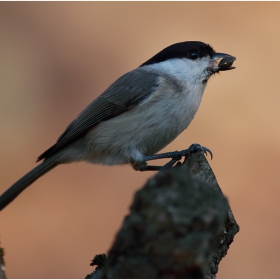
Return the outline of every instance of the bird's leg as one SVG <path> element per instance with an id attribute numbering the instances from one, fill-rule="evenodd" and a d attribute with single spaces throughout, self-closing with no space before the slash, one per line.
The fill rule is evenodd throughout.
<path id="1" fill-rule="evenodd" d="M 164 171 L 172 167 L 176 162 L 179 163 L 181 163 L 177 161 L 181 160 L 182 157 L 180 156 L 173 158 L 168 162 L 164 165 L 163 166 L 159 166 L 145 165 L 147 166 L 140 168 L 142 169 L 137 169 L 140 171 Z"/>
<path id="2" fill-rule="evenodd" d="M 142 167 L 144 168 L 140 168 L 137 170 L 144 171 L 156 171 L 161 170 L 159 171 L 164 171 L 172 167 L 175 163 L 180 161 L 182 157 L 185 157 L 184 162 L 185 162 L 187 157 L 192 153 L 194 153 L 200 151 L 207 155 L 207 153 L 209 153 L 212 159 L 213 155 L 211 151 L 209 149 L 198 144 L 192 144 L 188 149 L 180 151 L 169 152 L 160 154 L 157 154 L 149 156 L 145 156 L 144 159 L 145 162 L 153 160 L 167 158 L 171 158 L 171 160 L 164 165 L 162 166 L 153 166 L 147 165 Z"/>

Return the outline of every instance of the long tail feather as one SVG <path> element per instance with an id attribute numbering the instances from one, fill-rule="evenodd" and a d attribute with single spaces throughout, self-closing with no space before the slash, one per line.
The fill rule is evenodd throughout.
<path id="1" fill-rule="evenodd" d="M 40 177 L 55 167 L 59 164 L 57 161 L 56 157 L 54 158 L 50 157 L 52 158 L 47 159 L 33 169 L 16 182 L 7 190 L 0 196 L 0 211 L 3 209 L 10 203 L 23 191 L 30 185 Z"/>

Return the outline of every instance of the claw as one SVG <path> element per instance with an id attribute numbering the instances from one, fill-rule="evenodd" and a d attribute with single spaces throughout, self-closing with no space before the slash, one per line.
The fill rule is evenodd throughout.
<path id="1" fill-rule="evenodd" d="M 206 148 L 207 147 L 202 147 L 203 151 L 204 149 L 204 153 L 207 157 L 207 153 L 209 153 L 212 161 L 213 157 L 213 154 L 210 149 Z"/>
<path id="2" fill-rule="evenodd" d="M 191 152 L 195 152 L 199 150 L 202 151 L 207 157 L 207 153 L 209 153 L 212 161 L 213 157 L 213 154 L 210 149 L 207 148 L 198 144 L 192 144 L 189 148 L 188 150 Z"/>

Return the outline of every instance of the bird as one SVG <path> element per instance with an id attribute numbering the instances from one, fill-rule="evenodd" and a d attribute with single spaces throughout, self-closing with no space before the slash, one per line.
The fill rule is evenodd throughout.
<path id="1" fill-rule="evenodd" d="M 198 110 L 207 83 L 210 77 L 219 72 L 234 69 L 233 63 L 237 58 L 228 54 L 215 52 L 211 45 L 198 41 L 185 41 L 170 45 L 159 52 L 135 69 L 123 75 L 114 82 L 100 95 L 87 106 L 68 126 L 59 138 L 56 143 L 38 157 L 37 161 L 42 162 L 17 181 L 0 196 L 0 210 L 2 210 L 10 203 L 24 190 L 35 181 L 58 165 L 83 161 L 94 164 L 111 165 L 120 165 L 129 164 L 136 170 L 142 171 L 153 170 L 165 170 L 172 166 L 182 157 L 196 151 L 209 152 L 212 157 L 210 149 L 193 143 L 187 150 L 157 154 L 187 128 Z M 172 158 L 169 162 L 162 166 L 147 165 L 149 161 L 161 158 Z"/>

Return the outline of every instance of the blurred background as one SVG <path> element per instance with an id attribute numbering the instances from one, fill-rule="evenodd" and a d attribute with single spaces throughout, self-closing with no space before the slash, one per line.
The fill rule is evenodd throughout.
<path id="1" fill-rule="evenodd" d="M 211 44 L 216 51 L 228 53 L 237 57 L 235 70 L 215 75 L 208 83 L 200 109 L 188 129 L 162 151 L 182 150 L 194 143 L 199 143 L 211 149 L 215 156 L 210 164 L 241 228 L 229 250 L 228 255 L 220 262 L 219 278 L 280 278 L 279 256 L 280 240 L 279 214 L 280 133 L 278 127 L 280 115 L 279 73 L 280 51 L 280 3 L 232 2 L 81 2 L 56 3 L 46 2 L 0 2 L 0 120 L 1 132 L 0 143 L 0 193 L 4 191 L 19 178 L 34 167 L 36 158 L 54 143 L 70 122 L 96 97 L 121 75 L 133 69 L 170 44 L 190 40 L 198 40 Z M 5 248 L 6 271 L 9 278 L 82 278 L 93 270 L 88 264 L 95 254 L 107 252 L 115 238 L 116 234 L 129 210 L 134 194 L 154 173 L 135 172 L 130 166 L 116 167 L 104 167 L 81 163 L 60 166 L 38 180 L 1 213 L 0 222 L 1 246 Z"/>

